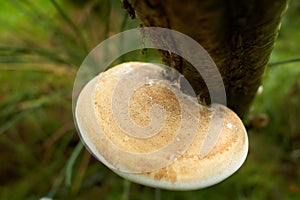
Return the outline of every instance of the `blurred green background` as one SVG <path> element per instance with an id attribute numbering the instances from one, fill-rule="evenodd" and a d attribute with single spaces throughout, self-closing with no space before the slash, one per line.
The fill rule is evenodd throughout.
<path id="1" fill-rule="evenodd" d="M 282 23 L 281 30 L 264 77 L 263 88 L 256 98 L 245 123 L 249 129 L 250 151 L 246 162 L 238 172 L 218 185 L 197 191 L 175 192 L 155 189 L 131 183 L 117 176 L 97 161 L 83 148 L 74 126 L 72 115 L 72 89 L 77 69 L 90 50 L 110 36 L 128 29 L 139 27 L 139 20 L 131 20 L 118 1 L 101 0 L 77 1 L 65 0 L 11 0 L 1 2 L 0 13 L 0 155 L 0 199 L 38 199 L 42 198 L 67 199 L 205 199 L 299 199 L 300 195 L 300 68 L 300 62 L 277 63 L 291 59 L 300 58 L 300 1 L 292 1 Z M 151 53 L 133 52 L 119 59 L 115 63 L 133 60 L 154 60 L 159 58 Z"/>

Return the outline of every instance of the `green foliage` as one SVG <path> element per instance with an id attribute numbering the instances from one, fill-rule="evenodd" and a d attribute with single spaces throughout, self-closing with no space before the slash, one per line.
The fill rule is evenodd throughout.
<path id="1" fill-rule="evenodd" d="M 300 130 L 299 126 L 300 112 L 300 62 L 270 66 L 266 71 L 262 93 L 257 96 L 247 122 L 251 125 L 250 136 L 250 152 L 246 162 L 236 174 L 218 185 L 198 191 L 176 192 L 155 189 L 131 183 L 120 178 L 97 161 L 83 148 L 73 123 L 71 106 L 72 88 L 77 69 L 89 51 L 106 38 L 121 31 L 139 26 L 138 21 L 130 19 L 120 5 L 120 1 L 98 0 L 81 1 L 53 0 L 14 0 L 2 2 L 0 10 L 0 153 L 0 199 L 38 199 L 44 197 L 60 199 L 206 199 L 297 199 L 300 193 L 300 152 Z M 300 3 L 293 1 L 282 24 L 282 29 L 275 46 L 270 62 L 274 63 L 284 60 L 299 58 L 300 46 L 300 30 L 295 19 L 300 17 Z M 138 51 L 132 52 L 116 60 L 113 64 L 131 60 L 156 60 L 158 55 L 149 50 L 144 54 Z M 269 120 L 266 126 L 254 123 L 263 112 Z"/>

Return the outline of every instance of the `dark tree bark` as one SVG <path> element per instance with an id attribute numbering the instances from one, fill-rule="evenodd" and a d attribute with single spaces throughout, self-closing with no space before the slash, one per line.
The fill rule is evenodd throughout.
<path id="1" fill-rule="evenodd" d="M 197 0 L 190 0 L 186 1 L 176 0 L 124 0 L 123 5 L 132 17 L 136 16 L 140 19 L 142 26 L 150 26 L 170 28 L 181 32 L 191 37 L 200 43 L 208 52 L 215 62 L 222 76 L 226 90 L 228 107 L 232 109 L 241 117 L 245 117 L 254 98 L 257 90 L 261 84 L 264 71 L 269 59 L 280 25 L 281 18 L 287 7 L 288 0 Z M 170 66 L 174 67 L 182 73 L 192 85 L 197 95 L 209 102 L 209 95 L 207 90 L 205 84 L 195 69 L 186 62 L 175 55 L 166 52 L 162 52 L 163 61 Z"/>

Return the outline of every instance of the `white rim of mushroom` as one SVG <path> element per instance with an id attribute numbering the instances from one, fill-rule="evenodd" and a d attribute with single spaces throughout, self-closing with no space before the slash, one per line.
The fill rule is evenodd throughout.
<path id="1" fill-rule="evenodd" d="M 210 106 L 205 106 L 198 104 L 196 99 L 181 92 L 179 83 L 169 80 L 163 76 L 164 68 L 155 64 L 138 62 L 130 62 L 118 65 L 100 74 L 89 82 L 80 93 L 77 101 L 75 115 L 77 125 L 82 139 L 89 150 L 95 157 L 119 175 L 134 182 L 148 186 L 172 190 L 188 190 L 204 188 L 213 185 L 222 181 L 238 170 L 245 161 L 248 151 L 248 138 L 243 123 L 235 113 L 225 106 L 217 104 Z M 216 129 L 212 136 L 209 131 L 213 119 L 222 123 L 220 129 Z"/>

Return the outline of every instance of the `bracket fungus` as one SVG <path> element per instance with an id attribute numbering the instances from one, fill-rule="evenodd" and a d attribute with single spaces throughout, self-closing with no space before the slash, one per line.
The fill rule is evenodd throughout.
<path id="1" fill-rule="evenodd" d="M 88 149 L 94 156 L 117 174 L 134 182 L 148 186 L 172 190 L 190 190 L 204 188 L 220 182 L 230 176 L 240 168 L 246 158 L 248 150 L 248 139 L 246 131 L 242 122 L 232 110 L 220 104 L 214 104 L 210 106 L 200 105 L 195 98 L 187 95 L 180 90 L 181 76 L 176 80 L 170 80 L 164 76 L 165 68 L 154 64 L 138 62 L 131 62 L 118 65 L 100 74 L 89 82 L 80 93 L 76 104 L 75 119 L 82 139 Z M 214 120 L 220 124 L 219 128 L 214 125 Z"/>

